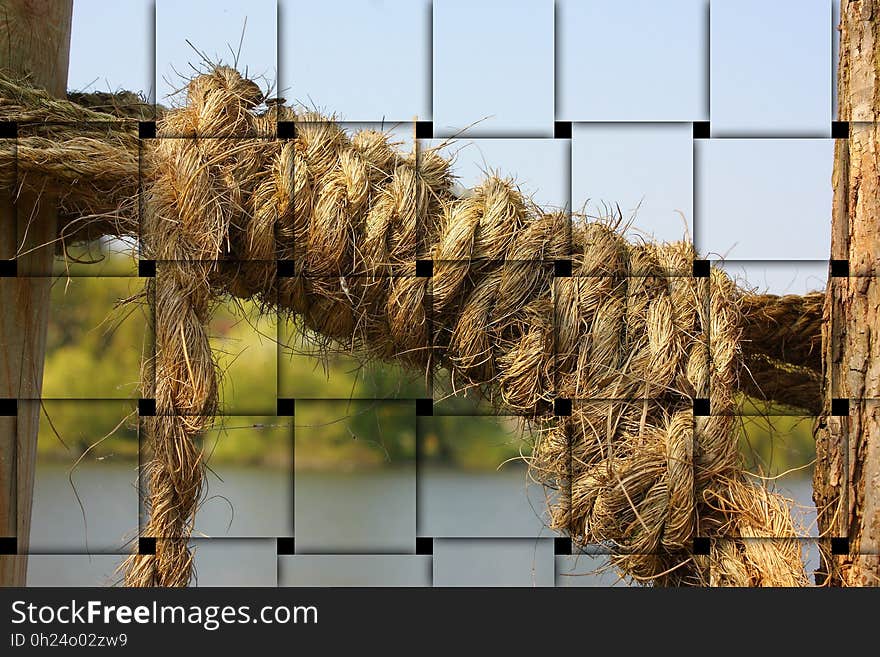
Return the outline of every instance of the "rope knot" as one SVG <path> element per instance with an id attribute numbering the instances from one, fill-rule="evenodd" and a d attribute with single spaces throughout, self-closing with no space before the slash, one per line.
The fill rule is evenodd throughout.
<path id="1" fill-rule="evenodd" d="M 181 117 L 184 130 L 189 135 L 199 137 L 236 137 L 251 136 L 254 131 L 256 120 L 252 110 L 266 99 L 256 82 L 244 78 L 235 69 L 224 66 L 217 66 L 212 72 L 195 77 L 187 86 L 187 106 L 181 110 L 185 114 Z"/>
<path id="2" fill-rule="evenodd" d="M 433 375 L 438 368 L 449 370 L 453 391 L 484 390 L 498 408 L 528 416 L 538 435 L 529 462 L 536 479 L 560 491 L 551 508 L 552 526 L 569 533 L 578 545 L 610 545 L 614 565 L 634 578 L 666 584 L 740 583 L 754 577 L 792 585 L 802 576 L 797 545 L 785 543 L 774 553 L 786 568 L 764 567 L 765 557 L 744 554 L 752 548 L 738 539 L 772 528 L 777 537 L 794 533 L 782 503 L 751 485 L 740 470 L 734 410 L 741 323 L 735 284 L 717 268 L 706 278 L 693 276 L 693 245 L 629 242 L 614 221 L 590 221 L 566 211 L 541 210 L 510 181 L 491 174 L 467 196 L 455 193 L 448 162 L 433 149 L 402 152 L 377 131 L 349 135 L 329 117 L 289 112 L 296 125 L 296 139 L 273 139 L 275 113 L 253 111 L 263 98 L 257 86 L 224 66 L 191 82 L 188 104 L 163 120 L 164 131 L 197 139 L 159 139 L 152 153 L 141 235 L 148 255 L 163 264 L 155 283 L 156 322 L 155 397 L 163 414 L 151 427 L 156 463 L 151 480 L 154 502 L 148 535 L 186 536 L 197 503 L 203 462 L 191 442 L 217 407 L 217 373 L 206 328 L 213 302 L 223 293 L 258 299 L 296 314 L 304 327 L 367 357 L 398 360 Z M 186 544 L 170 544 L 160 569 L 182 568 L 174 582 L 189 581 Z M 694 536 L 718 536 L 711 560 L 688 555 Z M 571 417 L 550 417 L 546 411 L 555 398 L 573 400 Z M 710 397 L 713 415 L 694 418 L 692 399 Z M 276 277 L 275 260 L 293 261 L 289 275 Z M 431 277 L 416 274 L 419 259 L 432 259 Z M 571 260 L 571 275 L 556 276 L 557 260 Z M 132 570 L 128 581 L 144 581 L 154 574 Z"/>

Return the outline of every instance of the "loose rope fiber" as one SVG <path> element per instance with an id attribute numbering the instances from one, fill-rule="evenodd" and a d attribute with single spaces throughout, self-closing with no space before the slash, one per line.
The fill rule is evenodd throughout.
<path id="1" fill-rule="evenodd" d="M 693 245 L 627 242 L 614 222 L 592 221 L 538 208 L 509 181 L 490 175 L 464 199 L 454 195 L 450 163 L 434 149 L 400 152 L 384 133 L 367 130 L 349 136 L 332 119 L 279 106 L 256 110 L 264 98 L 258 87 L 230 68 L 221 67 L 190 81 L 187 106 L 166 112 L 159 123 L 159 139 L 138 141 L 130 123 L 47 97 L 2 79 L 0 117 L 27 110 L 35 121 L 20 129 L 16 154 L 0 148 L 0 170 L 15 160 L 18 184 L 54 185 L 63 191 L 60 238 L 71 241 L 103 234 L 139 236 L 144 257 L 158 261 L 149 292 L 155 299 L 155 356 L 144 368 L 144 391 L 156 399 L 157 416 L 144 419 L 151 452 L 149 518 L 142 535 L 157 538 L 156 555 L 133 555 L 127 563 L 127 585 L 185 586 L 192 577 L 192 556 L 187 547 L 202 489 L 204 462 L 196 442 L 218 409 L 218 374 L 206 331 L 212 308 L 225 293 L 252 299 L 299 317 L 305 326 L 370 358 L 401 361 L 428 374 L 448 368 L 456 390 L 484 390 L 501 412 L 519 414 L 534 440 L 529 471 L 555 493 L 550 503 L 553 528 L 570 535 L 577 546 L 601 546 L 622 574 L 655 585 L 744 586 L 801 586 L 806 578 L 788 501 L 747 479 L 738 451 L 737 396 L 749 374 L 746 355 L 760 355 L 785 377 L 787 352 L 743 339 L 749 296 L 716 267 L 708 277 L 693 277 Z M 60 114 L 80 123 L 75 133 L 44 125 Z M 295 138 L 276 139 L 278 120 L 295 123 Z M 711 415 L 693 415 L 694 399 L 711 399 Z M 553 415 L 554 400 L 572 400 L 570 415 Z M 693 554 L 694 538 L 709 537 L 709 554 Z M 416 275 L 417 260 L 433 261 L 432 276 Z M 571 275 L 556 276 L 555 261 L 572 261 Z M 279 277 L 277 260 L 290 262 L 292 270 Z"/>

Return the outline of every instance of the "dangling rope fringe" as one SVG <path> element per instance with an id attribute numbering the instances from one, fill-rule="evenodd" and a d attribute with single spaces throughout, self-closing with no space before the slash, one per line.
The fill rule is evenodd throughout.
<path id="1" fill-rule="evenodd" d="M 250 298 L 296 315 L 307 327 L 375 359 L 395 359 L 428 373 L 447 367 L 458 390 L 485 390 L 503 412 L 521 414 L 535 441 L 530 467 L 534 478 L 556 491 L 551 504 L 552 527 L 569 534 L 577 546 L 603 545 L 621 574 L 658 585 L 806 585 L 800 547 L 787 500 L 747 480 L 738 451 L 737 390 L 775 395 L 794 382 L 804 387 L 796 402 L 810 408 L 819 397 L 816 355 L 810 349 L 819 327 L 817 296 L 755 299 L 714 267 L 707 278 L 693 277 L 693 245 L 627 242 L 613 222 L 570 220 L 565 212 L 546 212 L 523 197 L 511 182 L 490 176 L 465 199 L 453 195 L 450 163 L 434 149 L 407 153 L 397 150 L 385 134 L 368 130 L 349 136 L 331 119 L 278 106 L 255 112 L 263 97 L 258 87 L 230 68 L 221 67 L 190 82 L 186 107 L 166 112 L 159 125 L 159 140 L 138 141 L 129 122 L 58 100 L 8 80 L 0 79 L 0 117 L 16 116 L 23 123 L 15 154 L 0 148 L 0 170 L 16 162 L 18 184 L 50 183 L 64 191 L 60 239 L 70 242 L 104 234 L 140 236 L 144 257 L 159 262 L 149 293 L 155 296 L 155 358 L 144 367 L 144 392 L 156 398 L 157 416 L 145 419 L 151 452 L 148 536 L 158 538 L 156 554 L 130 557 L 125 582 L 135 586 L 184 586 L 191 580 L 193 559 L 187 547 L 202 487 L 204 462 L 195 440 L 212 422 L 218 406 L 217 371 L 205 329 L 214 303 L 225 293 Z M 295 122 L 296 138 L 276 139 L 278 120 Z M 555 417 L 554 399 L 574 399 L 570 416 Z M 693 416 L 695 398 L 711 399 L 711 416 Z M 709 555 L 693 555 L 694 537 L 710 537 Z M 433 276 L 416 276 L 416 260 L 433 260 Z M 572 260 L 572 275 L 556 277 L 553 262 Z M 292 262 L 290 276 L 278 277 L 277 260 Z M 808 314 L 799 322 L 784 321 L 784 310 Z M 79 125 L 46 125 L 61 118 Z"/>

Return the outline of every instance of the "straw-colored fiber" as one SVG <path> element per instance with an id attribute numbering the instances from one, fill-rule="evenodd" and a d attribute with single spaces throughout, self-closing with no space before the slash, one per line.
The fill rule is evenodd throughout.
<path id="1" fill-rule="evenodd" d="M 751 368 L 796 368 L 810 369 L 816 358 L 796 336 L 797 361 L 768 334 L 765 343 L 744 347 L 743 327 L 760 336 L 764 323 L 750 324 L 773 297 L 759 307 L 718 268 L 706 278 L 693 277 L 693 245 L 627 241 L 614 221 L 595 221 L 535 206 L 511 181 L 489 176 L 464 199 L 454 194 L 450 162 L 436 150 L 402 152 L 382 133 L 366 130 L 350 136 L 332 119 L 279 106 L 257 111 L 264 99 L 258 87 L 231 69 L 221 67 L 190 82 L 187 106 L 164 113 L 156 140 L 138 140 L 131 121 L 115 121 L 112 128 L 75 133 L 25 126 L 17 151 L 19 185 L 36 178 L 63 190 L 62 237 L 71 240 L 102 233 L 140 235 L 144 257 L 159 262 L 149 293 L 155 295 L 156 355 L 145 367 L 145 394 L 156 398 L 157 417 L 145 419 L 151 453 L 149 519 L 142 534 L 158 538 L 156 556 L 132 556 L 125 581 L 132 585 L 187 585 L 193 570 L 187 542 L 201 493 L 204 463 L 194 440 L 211 422 L 218 405 L 218 373 L 205 329 L 214 303 L 224 294 L 249 297 L 299 316 L 306 326 L 368 357 L 401 361 L 427 374 L 448 368 L 457 391 L 481 389 L 502 412 L 520 414 L 535 444 L 529 462 L 534 478 L 557 491 L 550 508 L 553 528 L 570 535 L 577 546 L 603 545 L 622 574 L 658 585 L 800 586 L 807 582 L 787 501 L 746 478 L 738 450 L 737 399 Z M 9 107 L 27 107 L 37 123 L 61 115 L 114 118 L 47 98 L 5 80 L 0 93 Z M 296 138 L 276 139 L 277 120 L 295 122 Z M 573 399 L 571 416 L 553 416 L 556 399 Z M 693 416 L 693 399 L 711 399 L 711 415 Z M 710 537 L 709 555 L 693 555 L 694 538 Z M 416 276 L 416 260 L 433 260 L 433 276 Z M 572 276 L 555 276 L 556 260 L 572 261 Z M 277 277 L 276 260 L 292 261 L 292 276 Z"/>

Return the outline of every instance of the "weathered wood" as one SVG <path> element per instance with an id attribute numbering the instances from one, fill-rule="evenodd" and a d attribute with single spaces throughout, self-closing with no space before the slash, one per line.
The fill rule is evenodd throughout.
<path id="1" fill-rule="evenodd" d="M 57 214 L 53 200 L 49 195 L 22 194 L 14 203 L 10 194 L 0 195 L 0 259 L 17 259 L 18 277 L 0 279 L 0 398 L 35 400 L 40 398 L 49 302 L 50 278 L 38 278 L 51 270 L 54 247 L 45 245 L 55 241 Z M 66 89 L 73 0 L 3 0 L 0 4 L 0 67 L 29 74 L 34 82 L 58 96 L 64 96 Z M 17 537 L 19 555 L 25 555 L 28 549 L 39 410 L 38 402 L 19 403 L 18 417 L 0 417 L 0 535 Z M 25 584 L 27 556 L 0 556 L 0 586 L 20 586 Z"/>
<path id="2" fill-rule="evenodd" d="M 880 0 L 844 0 L 841 7 L 841 36 L 838 95 L 839 119 L 850 122 L 849 140 L 839 140 L 835 146 L 833 215 L 832 220 L 832 259 L 849 260 L 850 278 L 831 277 L 825 299 L 823 341 L 823 372 L 826 415 L 820 418 L 816 426 L 817 462 L 814 478 L 814 497 L 819 515 L 819 530 L 824 536 L 849 538 L 849 555 L 832 555 L 828 543 L 821 545 L 823 561 L 816 583 L 837 586 L 880 585 L 880 425 L 880 340 L 877 335 L 880 324 L 880 128 L 880 75 Z M 835 417 L 829 413 L 832 398 L 850 399 L 849 416 Z"/>

